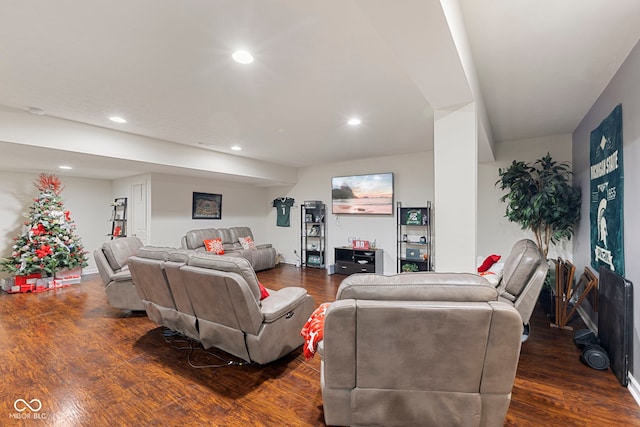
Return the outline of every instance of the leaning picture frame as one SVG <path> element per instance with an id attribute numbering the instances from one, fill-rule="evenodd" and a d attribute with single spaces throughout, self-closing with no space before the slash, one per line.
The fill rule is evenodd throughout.
<path id="1" fill-rule="evenodd" d="M 222 205 L 222 195 L 220 194 L 203 193 L 199 192 L 193 192 L 192 207 L 192 219 L 221 219 Z"/>

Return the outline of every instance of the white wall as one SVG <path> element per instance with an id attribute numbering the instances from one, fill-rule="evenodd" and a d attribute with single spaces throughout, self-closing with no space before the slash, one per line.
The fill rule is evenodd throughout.
<path id="1" fill-rule="evenodd" d="M 532 162 L 544 156 L 548 152 L 555 161 L 562 162 L 571 162 L 572 157 L 571 148 L 571 134 L 564 134 L 532 139 L 503 142 L 496 145 L 496 162 L 480 164 L 478 170 L 478 247 L 477 252 L 479 256 L 486 256 L 492 254 L 498 254 L 504 257 L 508 256 L 514 242 L 523 238 L 530 238 L 535 241 L 533 232 L 521 230 L 520 226 L 507 220 L 505 216 L 506 204 L 499 201 L 504 193 L 494 185 L 499 177 L 499 168 L 507 168 L 514 160 L 519 161 Z M 556 258 L 560 256 L 566 259 L 572 259 L 572 242 L 565 242 L 558 247 L 552 247 L 549 252 L 549 258 Z M 583 192 L 583 198 L 588 196 L 588 192 Z"/>
<path id="2" fill-rule="evenodd" d="M 266 189 L 249 184 L 236 183 L 199 178 L 153 174 L 150 179 L 151 191 L 151 210 L 150 237 L 147 243 L 154 245 L 179 247 L 181 238 L 187 230 L 212 227 L 217 228 L 239 226 L 248 226 L 252 229 L 256 243 L 268 243 L 268 237 L 266 219 L 271 208 L 266 197 Z M 192 219 L 192 198 L 193 192 L 213 193 L 222 195 L 222 214 L 220 220 L 212 220 Z"/>
<path id="3" fill-rule="evenodd" d="M 400 201 L 406 206 L 414 205 L 422 206 L 428 201 L 433 201 L 433 151 L 410 154 L 328 164 L 306 168 L 299 170 L 297 184 L 289 187 L 270 187 L 267 192 L 268 203 L 279 197 L 290 197 L 295 199 L 295 205 L 291 212 L 291 227 L 276 227 L 276 209 L 270 208 L 267 219 L 268 241 L 272 243 L 282 255 L 283 262 L 295 263 L 294 250 L 300 251 L 300 205 L 306 200 L 321 200 L 327 205 L 327 262 L 331 265 L 334 261 L 333 247 L 347 245 L 352 237 L 376 242 L 377 247 L 383 249 L 384 256 L 383 265 L 385 274 L 396 273 L 396 229 L 395 208 L 393 216 L 337 215 L 331 214 L 331 177 L 338 176 L 394 172 L 395 202 Z"/>
<path id="4" fill-rule="evenodd" d="M 65 188 L 61 194 L 66 209 L 70 211 L 71 217 L 76 225 L 76 231 L 88 253 L 88 265 L 83 271 L 87 273 L 97 272 L 93 256 L 93 250 L 98 247 L 105 241 L 110 230 L 108 221 L 111 210 L 109 203 L 112 199 L 111 194 L 111 182 L 106 180 L 66 177 L 61 174 L 59 176 Z M 29 210 L 33 203 L 33 199 L 38 196 L 38 191 L 33 184 L 37 174 L 0 171 L 0 179 L 3 184 L 0 188 L 0 257 L 10 256 L 14 237 L 21 233 L 24 221 L 28 220 Z M 4 277 L 8 277 L 7 273 L 1 273 Z"/>
<path id="5" fill-rule="evenodd" d="M 583 194 L 589 194 L 590 188 L 589 162 L 590 146 L 590 133 L 607 117 L 617 104 L 622 104 L 623 126 L 624 203 L 624 239 L 625 277 L 636 285 L 640 284 L 640 265 L 637 261 L 640 257 L 640 224 L 636 219 L 640 210 L 640 197 L 637 192 L 640 187 L 640 117 L 640 88 L 637 77 L 640 73 L 640 45 L 636 45 L 609 84 L 573 133 L 573 150 L 575 179 L 580 183 Z M 589 200 L 583 196 L 581 219 L 573 246 L 574 260 L 578 274 L 582 274 L 585 266 L 590 266 L 590 225 Z M 640 367 L 640 312 L 637 308 L 640 301 L 640 292 L 634 291 L 633 350 L 633 360 L 631 366 Z M 592 320 L 598 319 L 594 312 Z M 631 373 L 636 373 L 633 367 Z"/>

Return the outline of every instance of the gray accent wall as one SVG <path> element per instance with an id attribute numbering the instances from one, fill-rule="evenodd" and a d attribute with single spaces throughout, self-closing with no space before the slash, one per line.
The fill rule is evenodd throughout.
<path id="1" fill-rule="evenodd" d="M 574 263 L 577 269 L 576 276 L 582 275 L 585 266 L 590 266 L 589 199 L 590 186 L 589 165 L 589 143 L 591 131 L 597 127 L 603 119 L 609 115 L 616 105 L 622 104 L 623 126 L 624 186 L 624 245 L 626 278 L 632 282 L 636 288 L 634 292 L 633 349 L 634 355 L 631 370 L 632 376 L 635 372 L 634 366 L 640 368 L 640 351 L 638 334 L 640 329 L 640 311 L 638 304 L 640 300 L 640 213 L 640 58 L 640 45 L 636 45 L 618 71 L 588 112 L 573 133 L 572 150 L 575 183 L 580 186 L 582 193 L 582 209 L 581 218 L 573 244 Z M 583 307 L 594 325 L 597 326 L 597 315 L 586 302 Z"/>

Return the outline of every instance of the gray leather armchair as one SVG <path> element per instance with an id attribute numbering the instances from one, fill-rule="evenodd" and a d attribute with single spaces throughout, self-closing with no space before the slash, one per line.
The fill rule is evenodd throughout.
<path id="1" fill-rule="evenodd" d="M 391 276 L 358 273 L 345 279 L 339 287 L 335 302 L 327 309 L 324 326 L 324 339 L 318 348 L 321 355 L 321 384 L 325 421 L 328 425 L 443 426 L 502 426 L 509 404 L 520 352 L 522 327 L 521 316 L 511 303 L 499 301 L 498 291 L 483 278 L 473 274 L 433 273 L 406 273 Z"/>
<path id="2" fill-rule="evenodd" d="M 144 307 L 133 282 L 127 263 L 129 257 L 135 255 L 138 249 L 144 245 L 138 237 L 124 237 L 111 240 L 106 242 L 99 248 L 94 251 L 94 258 L 101 278 L 103 282 L 108 300 L 111 306 L 122 310 L 143 311 Z"/>
<path id="3" fill-rule="evenodd" d="M 548 263 L 536 244 L 532 240 L 522 239 L 514 244 L 510 253 L 505 262 L 502 278 L 497 287 L 501 300 L 513 304 L 520 314 L 527 331 L 529 322 L 537 301 L 548 271 Z"/>

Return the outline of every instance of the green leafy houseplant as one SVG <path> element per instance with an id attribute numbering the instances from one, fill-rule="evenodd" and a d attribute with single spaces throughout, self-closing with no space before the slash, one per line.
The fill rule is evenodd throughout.
<path id="1" fill-rule="evenodd" d="M 519 224 L 523 230 L 530 229 L 534 234 L 538 245 L 546 258 L 551 243 L 555 244 L 566 238 L 570 239 L 573 234 L 573 228 L 580 217 L 580 205 L 581 195 L 579 190 L 571 185 L 571 179 L 572 173 L 567 163 L 557 163 L 548 153 L 532 164 L 519 161 L 515 161 L 506 169 L 499 168 L 499 178 L 496 184 L 501 190 L 507 190 L 506 194 L 501 197 L 499 201 L 507 203 L 505 216 L 508 220 Z"/>
<path id="2" fill-rule="evenodd" d="M 418 265 L 414 263 L 407 263 L 402 265 L 402 272 L 417 272 L 419 269 Z"/>

